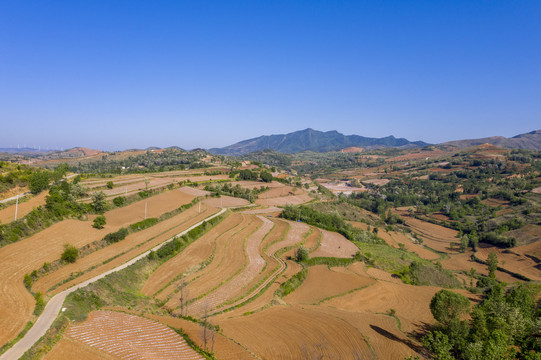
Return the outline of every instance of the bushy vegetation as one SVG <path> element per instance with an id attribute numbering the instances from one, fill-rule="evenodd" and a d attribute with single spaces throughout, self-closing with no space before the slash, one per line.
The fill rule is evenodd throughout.
<path id="1" fill-rule="evenodd" d="M 259 188 L 255 188 L 251 189 L 242 187 L 238 184 L 233 186 L 229 183 L 223 183 L 225 184 L 206 185 L 204 189 L 211 192 L 214 196 L 223 195 L 227 195 L 231 196 L 245 199 L 254 202 L 262 192 L 269 190 L 269 187 L 262 186 Z"/>
<path id="2" fill-rule="evenodd" d="M 77 260 L 79 256 L 79 253 L 78 249 L 74 246 L 70 244 L 65 244 L 64 246 L 64 250 L 61 255 L 61 260 L 68 263 L 73 263 Z"/>
<path id="3" fill-rule="evenodd" d="M 142 173 L 201 168 L 205 168 L 211 166 L 201 160 L 209 155 L 205 150 L 199 150 L 187 151 L 175 148 L 169 148 L 159 152 L 147 151 L 145 153 L 124 158 L 117 158 L 114 153 L 103 155 L 101 161 L 80 162 L 77 164 L 70 165 L 70 170 L 75 172 L 84 173 L 111 173 L 115 174 L 126 173 Z"/>
<path id="4" fill-rule="evenodd" d="M 93 221 L 93 227 L 97 229 L 103 229 L 106 224 L 106 220 L 105 216 L 99 215 L 101 216 L 97 216 Z"/>
<path id="5" fill-rule="evenodd" d="M 539 336 L 541 331 L 541 314 L 534 298 L 538 292 L 538 287 L 519 285 L 511 288 L 506 291 L 502 285 L 496 283 L 486 292 L 482 301 L 476 305 L 469 314 L 471 321 L 464 320 L 465 315 L 469 313 L 469 300 L 463 296 L 443 289 L 433 297 L 430 306 L 433 316 L 438 322 L 423 339 L 423 343 L 433 354 L 435 359 L 445 360 L 460 359 L 541 359 L 541 341 Z"/>
<path id="6" fill-rule="evenodd" d="M 136 223 L 132 224 L 129 226 L 131 231 L 139 231 L 145 229 L 154 225 L 158 223 L 160 219 L 154 218 L 147 218 Z"/>
<path id="7" fill-rule="evenodd" d="M 124 239 L 125 239 L 128 234 L 128 229 L 124 228 L 122 228 L 117 231 L 112 233 L 107 234 L 103 239 L 105 241 L 110 244 L 118 242 Z"/>
<path id="8" fill-rule="evenodd" d="M 397 275 L 406 283 L 414 285 L 424 285 L 437 286 L 447 288 L 457 288 L 461 286 L 461 284 L 451 271 L 442 268 L 441 265 L 436 265 L 428 261 L 420 260 L 415 260 L 401 270 L 394 273 Z"/>

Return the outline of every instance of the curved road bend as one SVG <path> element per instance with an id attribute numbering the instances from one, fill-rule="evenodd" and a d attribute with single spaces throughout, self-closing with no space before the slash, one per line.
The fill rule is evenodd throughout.
<path id="1" fill-rule="evenodd" d="M 60 311 L 67 295 L 114 272 L 121 270 L 133 264 L 150 253 L 150 251 L 156 251 L 165 244 L 173 240 L 174 236 L 159 245 L 141 254 L 127 262 L 115 268 L 63 291 L 57 294 L 50 299 L 41 315 L 36 322 L 21 340 L 14 344 L 15 345 L 0 356 L 0 360 L 11 360 L 18 359 L 36 342 L 43 336 L 53 323 Z M 224 213 L 227 209 L 224 208 L 217 213 L 205 219 L 176 235 L 177 236 L 182 236 L 194 228 L 211 219 Z"/>

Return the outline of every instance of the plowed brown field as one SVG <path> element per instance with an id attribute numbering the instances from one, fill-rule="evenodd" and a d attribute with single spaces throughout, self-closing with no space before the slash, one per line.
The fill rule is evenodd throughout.
<path id="1" fill-rule="evenodd" d="M 243 199 L 234 197 L 226 196 L 221 196 L 221 198 L 208 198 L 202 201 L 204 203 L 210 206 L 217 207 L 236 207 L 249 205 L 251 203 L 247 200 Z"/>
<path id="2" fill-rule="evenodd" d="M 148 319 L 133 315 L 110 311 L 93 311 L 89 316 L 87 320 L 82 323 L 70 326 L 66 331 L 65 336 L 77 340 L 91 347 L 102 351 L 121 359 L 147 358 L 168 360 L 173 359 L 202 359 L 202 356 L 189 347 L 185 340 L 173 330 L 164 325 Z"/>
<path id="3" fill-rule="evenodd" d="M 347 292 L 356 289 L 373 284 L 375 280 L 366 276 L 362 277 L 358 275 L 341 268 L 334 268 L 330 269 L 325 265 L 309 267 L 308 276 L 299 288 L 284 298 L 287 303 L 296 304 L 314 304 L 326 298 Z"/>

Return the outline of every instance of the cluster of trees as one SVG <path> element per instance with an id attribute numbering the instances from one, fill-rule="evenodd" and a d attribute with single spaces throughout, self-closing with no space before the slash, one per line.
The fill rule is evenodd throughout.
<path id="1" fill-rule="evenodd" d="M 253 181 L 258 181 L 259 179 L 264 182 L 272 182 L 273 178 L 271 173 L 267 171 L 263 171 L 259 172 L 248 169 L 241 170 L 235 170 L 231 172 L 229 176 L 232 178 L 237 177 L 238 180 Z"/>
<path id="2" fill-rule="evenodd" d="M 259 188 L 255 188 L 251 189 L 242 187 L 238 184 L 233 186 L 229 183 L 223 183 L 225 184 L 206 185 L 204 189 L 211 192 L 216 196 L 223 195 L 227 195 L 235 197 L 242 198 L 248 200 L 252 202 L 258 198 L 258 195 L 265 191 L 269 190 L 269 187 L 262 186 Z"/>
<path id="3" fill-rule="evenodd" d="M 464 359 L 480 360 L 489 359 L 541 359 L 541 312 L 538 308 L 535 299 L 537 291 L 533 286 L 525 285 L 514 286 L 506 291 L 501 284 L 497 283 L 488 289 L 480 303 L 474 306 L 470 313 L 470 302 L 466 297 L 448 290 L 442 290 L 435 294 L 430 304 L 430 308 L 434 317 L 438 322 L 423 339 L 423 345 L 433 353 L 435 359 L 441 360 Z M 470 320 L 462 320 L 469 314 Z"/>
<path id="4" fill-rule="evenodd" d="M 159 152 L 148 151 L 142 154 L 125 158 L 115 158 L 115 154 L 109 155 L 104 155 L 100 161 L 80 162 L 76 165 L 70 166 L 70 170 L 82 173 L 138 173 L 177 170 L 188 168 L 205 168 L 211 166 L 201 160 L 210 154 L 203 150 L 186 151 L 176 148 L 169 148 Z"/>
<path id="5" fill-rule="evenodd" d="M 378 186 L 367 184 L 371 191 L 354 193 L 348 200 L 350 203 L 380 215 L 385 221 L 394 219 L 385 215 L 389 208 L 409 206 L 416 208 L 417 214 L 428 214 L 436 212 L 440 212 L 448 216 L 449 220 L 441 224 L 458 230 L 474 239 L 471 246 L 475 246 L 475 241 L 485 242 L 506 247 L 516 245 L 514 237 L 504 234 L 509 231 L 520 228 L 528 223 L 524 218 L 521 209 L 516 208 L 514 217 L 510 219 L 503 219 L 498 217 L 498 212 L 501 208 L 485 204 L 482 200 L 490 198 L 503 199 L 511 202 L 511 206 L 522 205 L 528 207 L 526 196 L 527 191 L 541 185 L 540 181 L 532 174 L 521 177 L 511 177 L 514 171 L 518 171 L 514 165 L 510 165 L 500 161 L 492 160 L 488 161 L 478 161 L 474 169 L 462 169 L 454 171 L 447 175 L 431 174 L 427 180 L 412 176 L 393 179 L 386 185 Z M 459 188 L 465 193 L 476 195 L 468 198 L 461 198 Z M 522 169 L 522 173 L 527 173 L 529 169 Z M 532 219 L 533 223 L 538 220 Z"/>
<path id="6" fill-rule="evenodd" d="M 338 213 L 323 213 L 305 205 L 295 206 L 288 205 L 284 209 L 281 214 L 283 218 L 295 221 L 302 221 L 312 225 L 317 226 L 330 231 L 334 231 L 340 233 L 350 240 L 372 243 L 384 243 L 384 241 L 377 237 L 377 234 L 373 232 L 368 232 L 354 227 L 345 221 L 343 219 Z"/>

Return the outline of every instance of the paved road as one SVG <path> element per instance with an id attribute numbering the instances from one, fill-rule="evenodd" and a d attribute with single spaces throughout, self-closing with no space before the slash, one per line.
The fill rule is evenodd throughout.
<path id="1" fill-rule="evenodd" d="M 0 356 L 0 360 L 12 360 L 20 358 L 29 348 L 43 336 L 53 323 L 60 311 L 67 295 L 74 291 L 100 279 L 107 275 L 125 268 L 133 264 L 150 253 L 150 251 L 155 251 L 165 244 L 173 240 L 174 237 L 151 249 L 136 257 L 126 263 L 88 280 L 61 292 L 51 298 L 47 304 L 43 312 L 36 322 L 23 338 L 16 343 L 13 347 Z M 225 208 L 217 213 L 194 225 L 181 233 L 176 236 L 181 236 L 185 234 L 202 223 L 222 214 L 227 210 Z"/>

